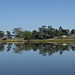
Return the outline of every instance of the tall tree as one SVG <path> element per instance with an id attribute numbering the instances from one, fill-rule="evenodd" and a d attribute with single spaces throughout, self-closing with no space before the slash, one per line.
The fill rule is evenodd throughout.
<path id="1" fill-rule="evenodd" d="M 47 32 L 49 36 L 50 34 L 50 38 L 56 37 L 55 36 L 55 30 L 56 29 L 52 28 L 52 26 L 48 26 Z"/>
<path id="2" fill-rule="evenodd" d="M 33 39 L 37 39 L 38 37 L 38 32 L 35 30 L 33 30 L 32 35 Z"/>
<path id="3" fill-rule="evenodd" d="M 62 32 L 56 29 L 55 32 L 55 36 L 57 36 L 57 37 L 62 35 Z"/>
<path id="4" fill-rule="evenodd" d="M 46 31 L 46 27 L 48 26 L 43 25 L 43 26 L 39 28 L 39 32 L 41 32 L 45 33 Z"/>
<path id="5" fill-rule="evenodd" d="M 71 32 L 71 34 L 75 34 L 75 29 L 72 29 Z"/>
<path id="6" fill-rule="evenodd" d="M 63 29 L 60 25 L 59 30 L 59 31 L 63 31 Z"/>
<path id="7" fill-rule="evenodd" d="M 13 30 L 13 34 L 14 34 L 18 37 L 22 37 L 23 36 L 23 32 L 21 28 L 22 27 L 18 28 L 14 28 Z"/>
<path id="8" fill-rule="evenodd" d="M 24 39 L 29 39 L 27 40 L 32 39 L 32 32 L 26 30 L 25 32 L 24 30 L 24 36 L 23 34 Z"/>
<path id="9" fill-rule="evenodd" d="M 0 31 L 0 38 L 3 38 L 4 36 L 4 32 L 2 31 Z"/>
<path id="10" fill-rule="evenodd" d="M 47 31 L 46 27 L 48 26 L 43 25 L 42 28 L 44 34 L 46 34 L 46 29 Z"/>
<path id="11" fill-rule="evenodd" d="M 13 31 L 14 34 L 18 35 L 20 31 L 22 31 L 21 27 L 19 28 L 14 28 Z"/>
<path id="12" fill-rule="evenodd" d="M 17 36 L 18 37 L 23 38 L 24 34 L 24 31 L 20 31 Z"/>
<path id="13" fill-rule="evenodd" d="M 8 30 L 7 33 L 8 38 L 11 38 L 11 34 Z"/>

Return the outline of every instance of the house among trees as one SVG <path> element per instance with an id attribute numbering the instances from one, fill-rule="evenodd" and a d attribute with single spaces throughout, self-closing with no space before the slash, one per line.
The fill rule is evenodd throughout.
<path id="1" fill-rule="evenodd" d="M 16 35 L 10 35 L 10 40 L 11 39 L 16 38 Z M 9 37 L 6 33 L 6 36 L 5 34 L 3 38 L 9 38 Z"/>
<path id="2" fill-rule="evenodd" d="M 44 34 L 40 34 L 40 37 L 49 39 L 50 37 L 50 35 Z"/>
<path id="3" fill-rule="evenodd" d="M 62 37 L 66 38 L 68 36 L 64 35 Z"/>

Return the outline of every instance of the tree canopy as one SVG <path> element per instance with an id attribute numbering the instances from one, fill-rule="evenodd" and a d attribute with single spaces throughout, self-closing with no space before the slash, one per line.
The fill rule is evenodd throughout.
<path id="1" fill-rule="evenodd" d="M 3 38 L 4 36 L 4 32 L 2 31 L 0 31 L 0 38 Z"/>
<path id="2" fill-rule="evenodd" d="M 68 36 L 72 34 L 75 34 L 75 29 L 72 29 L 71 31 L 68 29 L 61 28 L 63 27 L 61 26 L 60 25 L 59 29 L 56 29 L 49 25 L 49 26 L 44 25 L 40 27 L 39 27 L 37 32 L 37 30 L 33 30 L 32 32 L 27 30 L 23 30 L 21 27 L 17 28 L 14 28 L 13 30 L 13 34 L 15 34 L 17 38 L 31 39 L 47 39 L 56 37 L 60 37 L 64 35 L 67 35 Z M 4 32 L 2 31 L 0 31 L 0 38 L 3 38 L 4 36 Z M 7 35 L 9 39 L 11 36 L 11 35 L 10 31 L 7 31 Z"/>

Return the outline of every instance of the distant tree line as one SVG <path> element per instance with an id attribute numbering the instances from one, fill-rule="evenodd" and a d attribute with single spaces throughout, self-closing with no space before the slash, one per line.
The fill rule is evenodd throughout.
<path id="1" fill-rule="evenodd" d="M 19 28 L 14 28 L 13 30 L 13 34 L 16 35 L 17 38 L 24 38 L 25 40 L 30 39 L 47 39 L 57 37 L 59 37 L 63 35 L 69 36 L 70 35 L 75 35 L 75 29 L 72 29 L 71 31 L 68 29 L 63 29 L 60 25 L 59 29 L 56 29 L 51 26 L 48 26 L 48 27 L 44 25 L 40 27 L 39 26 L 38 31 L 36 30 L 31 31 L 33 32 L 26 30 L 24 31 L 21 27 Z M 0 31 L 0 38 L 3 38 L 5 35 L 6 34 L 2 31 Z M 7 35 L 9 39 L 11 36 L 11 35 L 10 31 L 7 31 Z"/>

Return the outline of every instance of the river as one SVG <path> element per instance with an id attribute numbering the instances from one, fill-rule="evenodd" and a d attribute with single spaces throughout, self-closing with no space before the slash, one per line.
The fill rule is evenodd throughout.
<path id="1" fill-rule="evenodd" d="M 52 43 L 0 43 L 0 75 L 75 75 L 75 44 L 73 43 L 60 43 L 56 44 Z"/>

